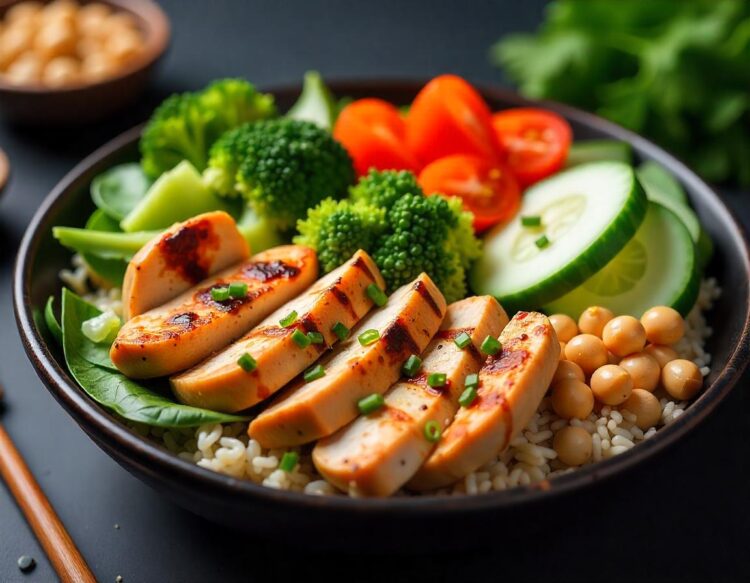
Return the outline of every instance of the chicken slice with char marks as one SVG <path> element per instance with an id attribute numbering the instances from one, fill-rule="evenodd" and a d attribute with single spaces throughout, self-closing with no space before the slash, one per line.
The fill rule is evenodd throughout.
<path id="1" fill-rule="evenodd" d="M 225 349 L 189 370 L 171 378 L 172 390 L 181 402 L 218 411 L 235 412 L 248 408 L 272 395 L 319 358 L 324 351 L 339 339 L 332 329 L 338 322 L 351 329 L 371 308 L 374 303 L 367 293 L 367 287 L 373 284 L 382 289 L 385 284 L 375 263 L 365 251 L 358 251 L 350 260 L 322 278 L 300 296 L 281 307 L 242 338 Z M 301 347 L 292 338 L 296 329 L 302 333 L 319 332 L 325 342 Z M 238 359 L 248 353 L 257 364 L 252 371 L 243 370 L 238 364 Z M 297 314 L 296 322 L 283 328 L 279 322 L 293 312 Z"/>
<path id="2" fill-rule="evenodd" d="M 425 438 L 425 425 L 430 421 L 436 421 L 441 428 L 449 425 L 458 407 L 458 399 L 464 389 L 464 382 L 467 375 L 478 372 L 484 360 L 479 351 L 479 346 L 488 335 L 497 337 L 508 322 L 508 317 L 495 298 L 488 296 L 467 298 L 449 305 L 443 322 L 438 333 L 426 350 L 420 373 L 411 379 L 402 379 L 390 388 L 385 396 L 385 406 L 372 414 L 360 417 L 334 434 L 319 441 L 313 451 L 313 460 L 318 471 L 330 482 L 342 490 L 358 496 L 389 496 L 398 490 L 419 468 L 436 445 Z M 428 373 L 446 373 L 448 383 L 442 388 L 430 388 L 426 382 Z M 472 342 L 462 349 L 458 347 L 454 340 L 463 333 L 467 334 Z"/>
<path id="3" fill-rule="evenodd" d="M 428 490 L 448 485 L 466 476 L 494 458 L 525 428 L 545 395 L 558 364 L 560 349 L 556 334 L 546 316 L 533 312 L 518 312 L 499 336 L 503 348 L 498 354 L 488 357 L 479 374 L 480 384 L 477 397 L 469 407 L 459 409 L 452 423 L 444 433 L 437 447 L 406 487 L 416 490 Z"/>
<path id="4" fill-rule="evenodd" d="M 241 336 L 274 310 L 300 293 L 316 279 L 318 266 L 316 254 L 312 249 L 302 246 L 291 245 L 273 248 L 255 255 L 249 261 L 222 271 L 163 305 L 131 319 L 121 328 L 110 350 L 110 358 L 122 373 L 131 378 L 150 378 L 168 375 L 189 368 Z M 245 283 L 248 291 L 245 296 L 218 301 L 213 298 L 212 290 L 226 288 L 231 283 Z"/>
<path id="5" fill-rule="evenodd" d="M 423 273 L 412 282 L 396 290 L 389 298 L 385 306 L 370 314 L 353 330 L 350 338 L 340 344 L 320 362 L 325 371 L 325 376 L 307 383 L 299 379 L 265 411 L 250 424 L 248 434 L 265 447 L 285 447 L 309 442 L 331 434 L 357 417 L 359 400 L 374 393 L 382 394 L 399 378 L 402 365 L 410 355 L 421 353 L 437 331 L 447 309 L 442 294 L 429 277 Z M 368 330 L 377 330 L 380 338 L 364 346 L 359 340 L 359 335 Z"/>
<path id="6" fill-rule="evenodd" d="M 250 255 L 249 246 L 238 230 L 234 219 L 222 210 L 199 215 L 174 225 L 142 247 L 129 262 L 124 279 L 122 296 L 124 317 L 125 321 L 163 304 L 210 276 L 230 266 L 246 260 Z"/>

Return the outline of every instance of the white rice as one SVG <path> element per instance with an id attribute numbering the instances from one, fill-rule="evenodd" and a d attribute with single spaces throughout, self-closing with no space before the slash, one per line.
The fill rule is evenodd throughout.
<path id="1" fill-rule="evenodd" d="M 656 390 L 662 410 L 659 426 L 643 431 L 634 424 L 635 418 L 629 411 L 606 406 L 594 411 L 584 420 L 559 418 L 552 409 L 549 398 L 545 398 L 524 431 L 514 439 L 505 451 L 452 487 L 436 493 L 448 495 L 478 494 L 532 484 L 571 472 L 576 469 L 561 462 L 552 446 L 555 433 L 568 425 L 582 427 L 592 435 L 593 454 L 587 465 L 621 454 L 656 434 L 657 430 L 679 418 L 690 402 L 673 400 L 663 390 Z M 247 437 L 247 423 L 205 425 L 193 430 L 169 430 L 130 423 L 137 432 L 156 441 L 181 458 L 211 470 L 274 488 L 319 495 L 336 494 L 337 490 L 320 477 L 314 468 L 308 448 L 293 448 L 299 455 L 299 463 L 291 473 L 278 469 L 281 458 L 287 450 L 262 448 L 259 443 Z M 695 361 L 704 376 L 708 375 L 711 355 L 704 351 L 705 341 L 713 332 L 706 322 L 704 315 L 721 293 L 716 281 L 712 278 L 703 281 L 697 303 L 686 319 L 686 332 L 684 338 L 674 346 L 680 357 Z M 119 289 L 89 291 L 86 281 L 88 273 L 82 259 L 75 257 L 73 270 L 65 270 L 60 276 L 67 285 L 103 310 L 110 309 L 121 315 L 122 307 Z"/>

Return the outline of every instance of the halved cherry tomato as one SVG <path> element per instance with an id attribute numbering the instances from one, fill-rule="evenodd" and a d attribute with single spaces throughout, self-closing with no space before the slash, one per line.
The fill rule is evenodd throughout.
<path id="1" fill-rule="evenodd" d="M 474 230 L 479 233 L 496 224 L 512 218 L 520 207 L 521 193 L 518 183 L 512 173 L 503 164 L 474 156 L 462 155 L 454 155 L 436 160 L 424 168 L 417 179 L 426 194 L 438 193 L 462 198 L 464 208 L 474 213 Z"/>
<path id="2" fill-rule="evenodd" d="M 507 156 L 507 163 L 522 186 L 528 186 L 554 173 L 564 165 L 572 139 L 572 131 L 566 120 L 557 114 L 549 111 L 533 108 L 514 108 L 496 113 L 492 119 L 493 126 Z"/>
<path id="3" fill-rule="evenodd" d="M 405 124 L 396 107 L 385 101 L 373 98 L 367 98 L 355 101 L 346 106 L 339 115 L 334 127 L 333 136 L 346 148 L 353 160 L 358 175 L 366 174 L 371 167 L 380 170 L 410 170 L 418 173 L 420 165 L 417 159 L 407 148 L 405 142 Z"/>
<path id="4" fill-rule="evenodd" d="M 498 159 L 500 146 L 492 128 L 491 113 L 486 103 L 475 89 L 462 78 L 452 75 L 443 75 L 433 79 L 422 89 L 413 102 L 406 120 L 406 138 L 408 147 L 420 161 L 426 164 L 449 155 L 458 154 L 472 155 L 493 160 Z"/>

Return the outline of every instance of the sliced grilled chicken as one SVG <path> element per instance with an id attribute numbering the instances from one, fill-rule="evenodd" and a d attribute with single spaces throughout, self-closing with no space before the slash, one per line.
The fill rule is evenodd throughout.
<path id="1" fill-rule="evenodd" d="M 238 230 L 234 219 L 224 211 L 217 211 L 198 215 L 183 222 L 177 223 L 153 239 L 137 252 L 128 265 L 123 284 L 123 316 L 127 320 L 163 304 L 210 276 L 230 266 L 245 260 L 250 256 L 249 246 Z"/>
<path id="2" fill-rule="evenodd" d="M 358 251 L 348 262 L 326 275 L 300 296 L 277 310 L 241 339 L 197 366 L 171 379 L 172 389 L 179 400 L 184 403 L 225 412 L 236 412 L 256 404 L 280 389 L 321 356 L 322 352 L 339 340 L 333 329 L 338 322 L 347 328 L 354 326 L 372 307 L 373 302 L 367 293 L 367 287 L 373 284 L 383 289 L 384 282 L 376 265 L 365 251 Z M 317 332 L 323 335 L 323 343 L 312 343 L 305 347 L 298 345 L 293 336 L 297 329 L 302 333 Z M 255 360 L 255 368 L 248 372 L 237 364 L 243 354 L 248 354 Z M 280 326 L 280 321 L 291 314 L 297 314 L 296 321 L 286 327 Z"/>
<path id="3" fill-rule="evenodd" d="M 124 324 L 110 350 L 111 359 L 121 372 L 130 378 L 150 378 L 168 375 L 190 367 L 241 336 L 275 309 L 300 293 L 312 283 L 317 275 L 317 256 L 311 248 L 291 245 L 273 248 L 255 255 L 247 262 L 228 269 L 205 281 L 165 304 L 133 318 Z M 247 284 L 246 296 L 220 300 L 214 299 L 214 290 L 223 290 L 232 283 Z"/>
<path id="4" fill-rule="evenodd" d="M 413 378 L 400 380 L 388 390 L 385 396 L 385 406 L 372 414 L 360 417 L 334 434 L 319 441 L 313 451 L 313 460 L 318 471 L 330 482 L 342 490 L 358 496 L 389 496 L 398 490 L 419 468 L 436 445 L 425 437 L 425 427 L 430 420 L 438 423 L 441 428 L 446 427 L 452 420 L 458 406 L 458 399 L 465 387 L 464 382 L 467 375 L 478 372 L 484 360 L 478 348 L 487 336 L 497 337 L 508 322 L 508 316 L 492 296 L 469 297 L 449 305 L 440 330 L 425 352 L 420 374 Z M 427 375 L 435 372 L 447 374 L 446 384 L 440 388 L 432 388 L 427 383 Z M 455 342 L 465 340 L 465 333 L 471 342 L 462 349 Z"/>
<path id="5" fill-rule="evenodd" d="M 448 485 L 464 477 L 492 459 L 508 446 L 511 440 L 524 429 L 541 402 L 557 367 L 560 348 L 556 335 L 549 321 L 543 314 L 531 312 L 518 312 L 499 336 L 503 348 L 497 355 L 489 357 L 480 371 L 478 396 L 468 408 L 461 408 L 439 442 L 437 447 L 406 487 L 417 490 L 428 490 Z"/>
<path id="6" fill-rule="evenodd" d="M 250 424 L 249 435 L 266 447 L 290 446 L 309 442 L 331 434 L 351 421 L 358 415 L 358 401 L 374 393 L 382 394 L 398 379 L 402 365 L 411 354 L 420 354 L 438 329 L 446 310 L 445 301 L 440 291 L 426 274 L 422 274 L 412 282 L 398 289 L 390 296 L 386 305 L 366 317 L 352 333 L 350 338 L 337 346 L 331 354 L 320 361 L 326 376 L 309 382 L 298 381 L 273 404 Z M 360 335 L 367 331 L 377 331 L 379 337 L 371 343 L 362 344 Z"/>

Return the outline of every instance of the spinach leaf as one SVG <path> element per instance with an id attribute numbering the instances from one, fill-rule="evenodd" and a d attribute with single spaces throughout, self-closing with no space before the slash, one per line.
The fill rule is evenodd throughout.
<path id="1" fill-rule="evenodd" d="M 127 265 L 127 261 L 119 258 L 109 258 L 101 257 L 93 252 L 83 252 L 82 257 L 90 269 L 111 285 L 118 287 L 122 285 Z M 120 232 L 119 223 L 108 215 L 102 209 L 97 209 L 90 217 L 86 224 L 86 229 L 95 231 L 112 232 Z"/>
<path id="2" fill-rule="evenodd" d="M 58 344 L 62 345 L 63 340 L 62 329 L 54 313 L 54 296 L 50 296 L 47 301 L 44 311 L 44 321 L 49 331 Z"/>
<path id="3" fill-rule="evenodd" d="M 138 203 L 145 195 L 152 182 L 144 173 L 139 163 L 129 163 L 116 166 L 103 172 L 92 181 L 91 188 L 91 195 L 96 206 L 117 222 L 122 220 Z"/>
<path id="4" fill-rule="evenodd" d="M 81 331 L 81 323 L 101 313 L 96 307 L 86 302 L 69 290 L 62 289 L 62 328 L 65 359 L 70 372 L 85 392 L 98 403 L 129 420 L 161 427 L 192 427 L 207 423 L 222 423 L 246 420 L 248 418 L 177 404 L 158 392 L 158 384 L 151 388 L 130 379 L 118 372 L 93 363 L 89 359 L 104 362 L 109 360 L 107 344 L 98 345 L 88 340 Z"/>

